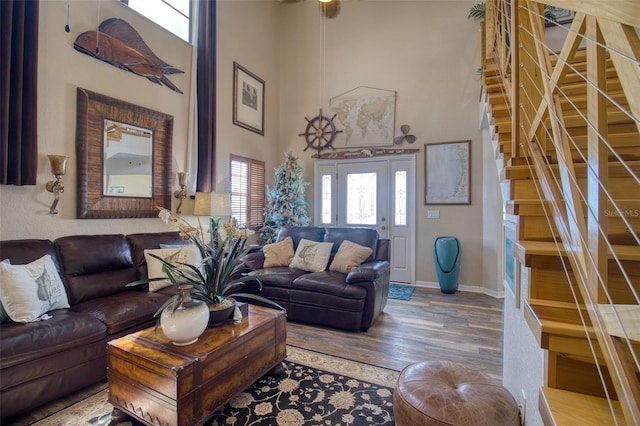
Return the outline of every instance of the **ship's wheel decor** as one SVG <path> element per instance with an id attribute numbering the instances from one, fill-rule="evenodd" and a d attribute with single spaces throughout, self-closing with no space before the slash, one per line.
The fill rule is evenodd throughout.
<path id="1" fill-rule="evenodd" d="M 306 117 L 307 125 L 304 133 L 299 134 L 299 136 L 304 136 L 307 145 L 304 150 L 305 151 L 309 148 L 313 148 L 319 152 L 326 148 L 336 149 L 332 145 L 334 139 L 337 134 L 342 132 L 342 130 L 336 130 L 335 124 L 333 122 L 337 114 L 335 114 L 330 118 L 327 116 L 323 115 L 322 108 L 320 108 L 319 115 L 310 119 Z"/>

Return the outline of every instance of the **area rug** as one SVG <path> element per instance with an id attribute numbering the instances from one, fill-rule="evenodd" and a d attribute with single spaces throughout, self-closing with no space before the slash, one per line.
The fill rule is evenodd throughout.
<path id="1" fill-rule="evenodd" d="M 412 285 L 391 283 L 389 286 L 388 298 L 393 299 L 400 300 L 409 301 L 416 287 Z"/>
<path id="2" fill-rule="evenodd" d="M 392 394 L 398 372 L 294 347 L 288 345 L 284 373 L 279 376 L 265 376 L 234 398 L 222 409 L 211 417 L 204 425 L 212 426 L 233 425 L 239 426 L 258 425 L 296 426 L 309 425 L 393 425 Z M 86 425 L 109 426 L 112 407 L 107 401 L 107 390 L 105 389 L 37 423 L 38 426 L 68 425 Z M 138 421 L 129 421 L 118 424 L 120 426 L 139 426 Z"/>

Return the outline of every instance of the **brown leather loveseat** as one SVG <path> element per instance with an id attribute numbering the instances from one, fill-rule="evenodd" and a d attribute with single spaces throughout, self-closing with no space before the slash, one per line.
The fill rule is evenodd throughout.
<path id="1" fill-rule="evenodd" d="M 292 238 L 294 252 L 302 239 L 320 242 L 333 242 L 330 259 L 325 270 L 320 272 L 308 272 L 287 266 L 277 266 L 264 268 L 265 255 L 262 249 L 249 254 L 243 259 L 248 270 L 268 274 L 280 274 L 260 279 L 262 290 L 257 283 L 248 283 L 242 291 L 258 294 L 278 303 L 286 309 L 288 320 L 316 324 L 348 330 L 367 330 L 383 310 L 387 301 L 390 271 L 389 256 L 389 239 L 380 239 L 376 229 L 360 227 L 287 226 L 280 229 L 276 241 L 281 242 L 288 237 Z M 330 270 L 329 266 L 344 240 L 369 248 L 373 251 L 364 262 L 347 274 Z"/>
<path id="2" fill-rule="evenodd" d="M 125 287 L 127 283 L 148 277 L 143 249 L 157 249 L 161 244 L 176 245 L 184 242 L 176 231 L 160 233 L 66 236 L 53 241 L 29 239 L 0 242 L 0 260 L 7 259 L 13 265 L 27 264 L 47 254 L 51 256 L 65 287 L 70 308 L 50 311 L 51 319 L 23 324 L 4 320 L 0 325 L 0 419 L 4 420 L 56 399 L 106 378 L 107 356 L 107 341 L 153 325 L 155 321 L 153 315 L 169 296 L 171 288 L 149 293 L 147 286 Z"/>

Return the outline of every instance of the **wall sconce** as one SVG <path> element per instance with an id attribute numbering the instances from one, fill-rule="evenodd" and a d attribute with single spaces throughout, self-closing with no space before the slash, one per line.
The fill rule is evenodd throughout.
<path id="1" fill-rule="evenodd" d="M 174 197 L 179 199 L 179 203 L 176 209 L 176 213 L 178 214 L 182 213 L 181 208 L 183 201 L 187 196 L 186 184 L 187 172 L 177 172 L 178 182 L 181 189 L 174 192 Z"/>
<path id="2" fill-rule="evenodd" d="M 50 181 L 46 183 L 46 190 L 53 193 L 55 197 L 54 201 L 50 208 L 49 214 L 58 214 L 56 208 L 59 201 L 59 194 L 64 192 L 64 184 L 61 180 L 61 178 L 66 172 L 66 164 L 69 157 L 62 155 L 47 155 L 50 161 L 52 173 L 56 176 L 56 181 Z"/>

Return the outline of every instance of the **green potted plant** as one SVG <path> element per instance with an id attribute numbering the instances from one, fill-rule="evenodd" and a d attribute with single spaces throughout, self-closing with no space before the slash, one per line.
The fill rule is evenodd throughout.
<path id="1" fill-rule="evenodd" d="M 481 2 L 476 4 L 470 8 L 467 18 L 475 20 L 482 20 L 485 18 L 486 10 L 486 1 Z M 556 22 L 556 17 L 551 6 L 545 6 L 544 11 L 544 16 L 547 22 Z"/>
<path id="2" fill-rule="evenodd" d="M 250 231 L 226 224 L 220 229 L 217 220 L 213 219 L 209 222 L 209 233 L 211 237 L 209 242 L 205 242 L 202 226 L 194 227 L 180 217 L 165 209 L 161 209 L 159 216 L 166 224 L 174 223 L 178 228 L 184 240 L 192 242 L 197 248 L 200 253 L 202 260 L 199 266 L 179 262 L 173 264 L 154 254 L 148 254 L 160 261 L 166 278 L 149 278 L 129 283 L 128 286 L 135 286 L 150 282 L 168 279 L 173 286 L 180 291 L 184 285 L 191 286 L 190 293 L 192 298 L 203 301 L 208 305 L 210 312 L 214 312 L 225 307 L 229 308 L 227 295 L 230 291 L 234 291 L 233 295 L 255 300 L 283 309 L 280 305 L 264 297 L 249 293 L 235 292 L 248 281 L 256 281 L 260 283 L 259 279 L 274 274 L 242 274 L 242 258 L 251 250 L 246 247 L 246 241 Z M 164 309 L 169 308 L 175 310 L 178 306 L 182 297 L 180 292 L 170 298 L 154 313 L 157 317 Z M 211 314 L 210 326 L 220 322 L 215 320 L 215 314 Z M 222 313 L 222 321 L 229 317 L 230 309 L 226 313 Z M 230 305 L 231 311 L 235 304 L 233 300 Z M 225 238 L 220 238 L 222 232 Z"/>
<path id="3" fill-rule="evenodd" d="M 485 15 L 486 7 L 485 1 L 478 3 L 470 8 L 469 13 L 467 18 L 470 19 L 476 20 L 480 20 L 484 19 Z"/>

